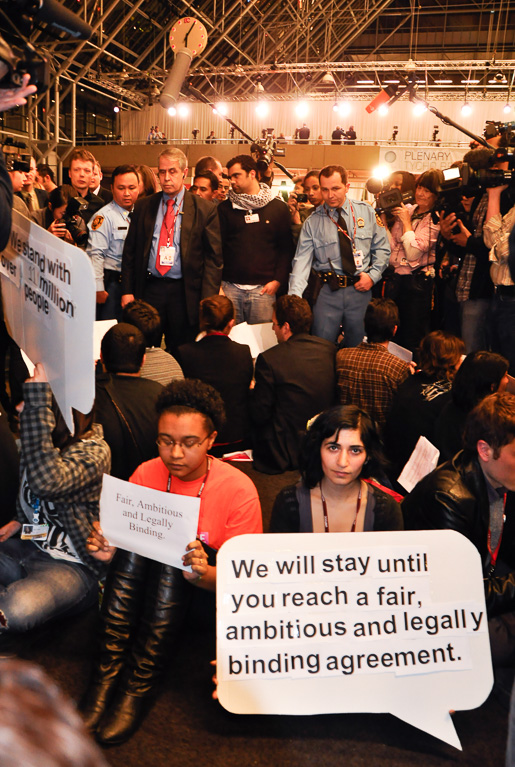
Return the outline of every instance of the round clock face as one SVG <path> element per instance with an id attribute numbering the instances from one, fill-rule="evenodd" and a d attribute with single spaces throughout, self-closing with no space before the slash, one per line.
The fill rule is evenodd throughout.
<path id="1" fill-rule="evenodd" d="M 201 51 L 205 49 L 207 42 L 207 31 L 203 24 L 198 20 L 191 17 L 186 17 L 179 20 L 173 27 L 170 33 L 170 46 L 174 52 L 185 48 L 191 51 L 193 55 L 198 55 Z"/>

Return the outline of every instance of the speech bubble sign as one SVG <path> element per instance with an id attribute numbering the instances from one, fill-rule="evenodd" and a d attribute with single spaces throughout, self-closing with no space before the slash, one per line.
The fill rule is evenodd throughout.
<path id="1" fill-rule="evenodd" d="M 218 699 L 229 712 L 244 714 L 311 714 L 357 712 L 384 713 L 388 712 L 460 749 L 461 745 L 448 711 L 475 708 L 482 704 L 491 690 L 493 679 L 480 555 L 467 538 L 451 530 L 376 533 L 244 535 L 225 542 L 217 555 L 217 659 Z"/>
<path id="2" fill-rule="evenodd" d="M 87 414 L 93 405 L 95 391 L 93 351 L 93 329 L 95 317 L 95 279 L 90 259 L 82 250 L 65 242 L 13 210 L 13 221 L 9 244 L 0 257 L 0 271 L 5 321 L 11 336 L 34 363 L 42 362 L 55 397 L 68 427 L 73 432 L 72 407 Z"/>

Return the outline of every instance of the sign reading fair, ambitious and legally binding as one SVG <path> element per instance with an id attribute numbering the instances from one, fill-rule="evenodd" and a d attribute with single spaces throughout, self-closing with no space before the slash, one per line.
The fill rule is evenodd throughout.
<path id="1" fill-rule="evenodd" d="M 165 492 L 118 479 L 104 474 L 100 505 L 100 523 L 104 536 L 108 539 L 110 544 L 172 566 L 187 570 L 192 569 L 182 564 L 182 557 L 188 544 L 195 540 L 197 531 L 200 508 L 200 498 Z"/>
<path id="2" fill-rule="evenodd" d="M 229 711 L 242 714 L 311 714 L 357 712 L 389 712 L 461 749 L 449 711 L 476 708 L 488 697 L 493 679 L 480 555 L 467 538 L 453 531 L 435 531 L 328 534 L 247 535 L 228 540 L 217 555 L 217 670 L 219 702 Z"/>
<path id="3" fill-rule="evenodd" d="M 54 395 L 69 428 L 73 430 L 71 407 L 87 414 L 92 409 L 94 398 L 93 329 L 95 317 L 95 281 L 91 261 L 84 251 L 67 243 L 13 210 L 12 229 L 8 245 L 0 258 L 4 314 L 10 335 L 34 363 L 42 362 Z"/>

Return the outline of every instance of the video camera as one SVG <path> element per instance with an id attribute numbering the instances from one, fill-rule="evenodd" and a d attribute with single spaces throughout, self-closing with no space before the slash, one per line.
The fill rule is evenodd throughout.
<path id="1" fill-rule="evenodd" d="M 37 51 L 27 39 L 34 27 L 34 21 L 46 23 L 55 29 L 63 31 L 76 38 L 88 39 L 92 33 L 92 28 L 78 16 L 55 0 L 0 0 L 0 19 L 4 37 L 0 36 L 0 88 L 11 89 L 20 88 L 25 74 L 30 74 L 30 83 L 36 85 L 40 94 L 48 88 L 50 77 L 49 62 L 46 57 Z M 16 18 L 16 25 L 11 21 Z"/>
<path id="2" fill-rule="evenodd" d="M 256 160 L 259 171 L 264 172 L 267 170 L 274 157 L 280 157 L 285 156 L 285 148 L 278 148 L 275 140 L 273 137 L 273 128 L 263 129 L 263 139 L 256 139 L 251 146 L 251 153 L 256 154 Z"/>
<path id="3" fill-rule="evenodd" d="M 503 136 L 503 140 L 502 142 L 504 146 L 515 146 L 515 121 L 505 122 L 487 120 L 484 128 L 483 135 L 487 140 L 499 135 Z"/>
<path id="4" fill-rule="evenodd" d="M 390 189 L 386 189 L 381 180 L 377 178 L 369 178 L 365 184 L 367 191 L 377 197 L 376 212 L 379 214 L 388 212 L 401 205 L 415 202 L 413 193 L 409 191 L 402 193 L 398 188 Z"/>

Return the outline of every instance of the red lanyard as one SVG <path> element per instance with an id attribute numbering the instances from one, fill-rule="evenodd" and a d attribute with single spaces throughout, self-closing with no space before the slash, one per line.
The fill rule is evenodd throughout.
<path id="1" fill-rule="evenodd" d="M 504 526 L 506 518 L 505 512 L 506 502 L 506 492 L 503 498 L 503 527 L 501 531 L 497 545 L 494 551 L 492 551 L 491 546 L 491 530 L 489 525 L 487 543 L 490 556 L 491 566 L 491 572 L 495 569 L 497 559 L 502 541 Z"/>
<path id="2" fill-rule="evenodd" d="M 339 232 L 343 233 L 350 241 L 354 250 L 354 242 L 356 235 L 356 221 L 353 206 L 349 201 L 349 206 L 352 214 L 353 224 L 354 229 L 352 239 L 351 237 L 346 229 L 343 229 L 340 224 L 331 217 L 326 208 L 325 210 L 326 214 L 337 228 Z M 341 216 L 343 212 L 343 208 L 342 207 L 342 211 Z"/>
<path id="3" fill-rule="evenodd" d="M 327 507 L 326 500 L 323 493 L 322 486 L 322 481 L 320 481 L 320 491 L 322 503 L 324 519 L 324 532 L 329 533 L 329 524 Z M 360 511 L 362 494 L 361 485 L 361 480 L 360 483 L 360 487 L 358 495 L 355 514 L 352 526 L 350 532 L 352 533 L 356 531 L 357 519 Z"/>
<path id="4" fill-rule="evenodd" d="M 209 475 L 211 464 L 211 459 L 212 458 L 208 457 L 207 471 L 198 493 L 197 492 L 197 497 L 200 498 L 205 486 Z M 171 484 L 172 476 L 170 472 L 168 479 L 166 492 L 171 492 Z"/>

